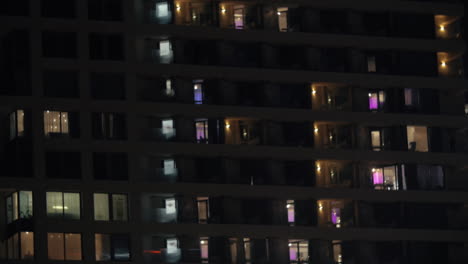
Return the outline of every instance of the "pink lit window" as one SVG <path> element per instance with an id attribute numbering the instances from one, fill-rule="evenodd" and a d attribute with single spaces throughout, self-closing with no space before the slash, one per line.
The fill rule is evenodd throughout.
<path id="1" fill-rule="evenodd" d="M 202 263 L 207 263 L 206 261 L 208 260 L 209 256 L 209 247 L 208 242 L 209 242 L 208 238 L 204 237 L 203 236 L 200 240 L 200 251 L 201 255 Z"/>
<path id="2" fill-rule="evenodd" d="M 287 206 L 286 204 L 287 209 L 288 219 L 288 223 L 294 223 L 295 221 L 295 215 L 294 200 L 287 200 Z"/>
<path id="3" fill-rule="evenodd" d="M 379 169 L 372 169 L 372 173 L 373 183 L 375 185 L 382 185 L 384 183 L 384 179 L 383 172 L 381 168 L 377 168 Z"/>
<path id="4" fill-rule="evenodd" d="M 332 208 L 331 217 L 331 222 L 336 225 L 340 223 L 340 208 Z"/>
<path id="5" fill-rule="evenodd" d="M 378 110 L 382 108 L 385 102 L 385 92 L 383 91 L 380 91 L 376 92 L 371 92 L 368 94 L 369 102 L 369 110 Z"/>

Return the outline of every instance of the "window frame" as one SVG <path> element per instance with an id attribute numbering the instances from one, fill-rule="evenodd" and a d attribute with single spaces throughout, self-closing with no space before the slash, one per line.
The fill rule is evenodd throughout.
<path id="1" fill-rule="evenodd" d="M 108 210 L 109 220 L 95 220 L 96 216 L 94 212 L 93 213 L 93 219 L 94 221 L 105 222 L 128 222 L 130 213 L 129 212 L 129 197 L 128 193 L 110 193 L 100 192 L 96 192 L 94 193 L 93 194 L 93 210 L 95 210 L 95 194 L 106 194 L 108 198 Z M 116 195 L 125 195 L 126 205 L 127 209 L 126 212 L 125 220 L 115 220 L 114 217 L 113 196 Z"/>
<path id="2" fill-rule="evenodd" d="M 47 199 L 47 194 L 55 192 L 56 193 L 61 193 L 62 199 L 62 213 L 61 217 L 53 217 L 48 215 L 47 208 L 46 210 L 46 214 L 48 219 L 59 219 L 71 221 L 77 221 L 81 220 L 82 212 L 82 196 L 80 192 L 71 192 L 51 191 L 46 191 L 46 207 L 48 206 Z M 78 194 L 79 196 L 79 218 L 77 219 L 70 219 L 65 217 L 65 194 Z"/>
<path id="3" fill-rule="evenodd" d="M 48 260 L 51 261 L 83 261 L 83 237 L 82 233 L 76 232 L 66 232 L 68 233 L 62 232 L 47 232 L 47 252 L 49 249 L 49 234 L 61 234 L 63 239 L 63 260 L 51 259 L 50 259 L 48 253 L 47 256 Z M 81 253 L 80 260 L 71 260 L 67 258 L 67 248 L 66 246 L 67 242 L 66 235 L 72 235 L 70 234 L 79 235 L 80 235 L 80 249 Z"/>

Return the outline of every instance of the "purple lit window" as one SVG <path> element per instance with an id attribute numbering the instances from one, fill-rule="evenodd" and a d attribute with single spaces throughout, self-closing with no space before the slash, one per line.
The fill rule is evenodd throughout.
<path id="1" fill-rule="evenodd" d="M 203 90 L 202 83 L 196 83 L 193 85 L 194 89 L 194 103 L 197 104 L 203 104 Z"/>
<path id="2" fill-rule="evenodd" d="M 295 221 L 295 213 L 294 200 L 288 200 L 287 203 L 287 209 L 288 219 L 288 223 L 294 223 Z"/>
<path id="3" fill-rule="evenodd" d="M 340 219 L 340 208 L 332 208 L 331 216 L 331 220 L 333 224 L 337 224 L 339 223 L 338 219 Z"/>
<path id="4" fill-rule="evenodd" d="M 378 94 L 376 93 L 369 93 L 369 110 L 377 110 L 378 108 Z"/>
<path id="5" fill-rule="evenodd" d="M 244 27 L 244 9 L 240 8 L 234 10 L 234 23 L 235 29 L 243 29 Z"/>
<path id="6" fill-rule="evenodd" d="M 373 184 L 376 185 L 380 185 L 384 183 L 384 178 L 383 174 L 382 169 L 374 169 L 372 170 Z"/>
<path id="7" fill-rule="evenodd" d="M 208 120 L 206 119 L 199 119 L 195 121 L 196 129 L 196 136 L 197 142 L 202 143 L 207 143 L 208 139 Z"/>
<path id="8" fill-rule="evenodd" d="M 296 244 L 291 244 L 293 245 L 289 247 L 289 253 L 291 262 L 292 261 L 297 261 L 298 259 L 298 255 L 297 248 Z"/>

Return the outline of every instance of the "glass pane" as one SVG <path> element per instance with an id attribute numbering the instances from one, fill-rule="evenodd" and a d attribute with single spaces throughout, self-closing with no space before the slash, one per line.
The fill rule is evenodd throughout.
<path id="1" fill-rule="evenodd" d="M 16 131 L 16 112 L 14 112 L 10 114 L 10 125 L 9 123 L 10 131 L 10 140 L 14 139 L 17 136 Z"/>
<path id="2" fill-rule="evenodd" d="M 21 237 L 21 259 L 33 259 L 34 257 L 34 233 L 32 232 L 22 232 L 20 233 Z"/>
<path id="3" fill-rule="evenodd" d="M 201 83 L 197 83 L 195 84 L 194 85 L 194 100 L 195 104 L 202 104 L 203 102 L 203 90 L 202 85 Z"/>
<path id="4" fill-rule="evenodd" d="M 245 256 L 244 256 L 246 261 L 250 261 L 251 259 L 251 248 L 250 239 L 248 238 L 244 238 L 244 252 Z"/>
<path id="5" fill-rule="evenodd" d="M 18 219 L 19 206 L 18 203 L 18 193 L 16 192 L 12 194 L 13 213 L 13 221 Z"/>
<path id="6" fill-rule="evenodd" d="M 31 218 L 33 214 L 33 207 L 32 192 L 30 191 L 20 191 L 19 194 L 20 202 L 20 206 L 19 210 L 20 218 Z"/>
<path id="7" fill-rule="evenodd" d="M 108 194 L 101 194 L 95 193 L 94 196 L 94 219 L 96 220 L 105 221 L 109 221 L 109 199 Z"/>
<path id="8" fill-rule="evenodd" d="M 17 117 L 16 115 L 17 121 L 17 136 L 23 136 L 24 134 L 24 110 L 17 110 Z"/>
<path id="9" fill-rule="evenodd" d="M 44 112 L 44 129 L 45 135 L 49 135 L 51 133 L 60 133 L 60 112 L 56 111 L 50 111 L 48 110 Z"/>
<path id="10" fill-rule="evenodd" d="M 289 243 L 289 254 L 290 258 L 289 256 L 290 261 L 298 261 L 298 244 L 296 243 Z"/>
<path id="11" fill-rule="evenodd" d="M 202 238 L 200 239 L 200 243 L 201 259 L 203 260 L 207 260 L 209 255 L 208 240 L 208 238 Z"/>
<path id="12" fill-rule="evenodd" d="M 62 233 L 48 233 L 48 259 L 53 260 L 64 260 L 64 238 Z"/>
<path id="13" fill-rule="evenodd" d="M 309 246 L 307 241 L 301 241 L 299 244 L 299 260 L 302 261 L 307 261 L 309 258 Z"/>
<path id="14" fill-rule="evenodd" d="M 381 187 L 383 185 L 384 181 L 383 176 L 383 172 L 381 168 L 376 168 L 372 169 L 372 177 L 373 183 L 377 188 L 377 186 Z"/>
<path id="15" fill-rule="evenodd" d="M 368 72 L 376 72 L 376 60 L 375 56 L 370 56 L 366 58 L 368 59 L 367 60 Z"/>
<path id="16" fill-rule="evenodd" d="M 397 173 L 396 166 L 391 166 L 387 167 L 384 167 L 384 180 L 385 188 L 389 190 L 395 190 L 398 188 L 397 181 Z"/>
<path id="17" fill-rule="evenodd" d="M 11 223 L 13 220 L 13 206 L 12 197 L 10 196 L 9 195 L 6 199 L 6 203 L 7 217 L 7 223 Z"/>
<path id="18" fill-rule="evenodd" d="M 428 142 L 427 131 L 427 127 L 423 126 L 407 126 L 407 134 L 408 148 L 409 150 L 414 151 L 427 152 L 428 150 Z"/>
<path id="19" fill-rule="evenodd" d="M 290 223 L 294 223 L 295 221 L 295 211 L 294 200 L 287 200 L 287 208 L 288 222 Z"/>
<path id="20" fill-rule="evenodd" d="M 68 134 L 69 130 L 69 124 L 68 113 L 66 112 L 61 112 L 61 133 L 66 134 Z"/>
<path id="21" fill-rule="evenodd" d="M 369 100 L 369 110 L 373 110 L 378 109 L 378 97 L 377 93 L 370 93 L 368 94 Z"/>
<path id="22" fill-rule="evenodd" d="M 110 253 L 111 251 L 110 246 L 111 248 L 110 241 L 110 236 L 105 234 L 95 234 L 95 247 L 96 261 L 103 261 L 110 260 Z"/>
<path id="23" fill-rule="evenodd" d="M 372 149 L 375 150 L 380 150 L 381 146 L 381 138 L 380 131 L 371 131 L 371 141 Z"/>
<path id="24" fill-rule="evenodd" d="M 47 202 L 47 216 L 50 217 L 54 217 L 58 218 L 63 216 L 64 207 L 63 202 L 63 193 L 61 192 L 47 192 L 46 196 Z"/>
<path id="25" fill-rule="evenodd" d="M 128 236 L 114 236 L 112 237 L 113 253 L 113 259 L 115 260 L 119 260 L 123 261 L 130 260 L 129 241 Z"/>
<path id="26" fill-rule="evenodd" d="M 80 194 L 78 193 L 64 193 L 64 218 L 66 219 L 79 220 L 80 218 Z"/>
<path id="27" fill-rule="evenodd" d="M 65 259 L 68 260 L 81 260 L 82 258 L 81 245 L 81 234 L 77 234 L 67 233 L 69 234 L 65 234 Z"/>
<path id="28" fill-rule="evenodd" d="M 208 140 L 208 120 L 197 120 L 196 123 L 196 138 L 198 142 L 207 142 Z"/>
<path id="29" fill-rule="evenodd" d="M 127 221 L 127 195 L 119 194 L 114 194 L 113 193 L 112 198 L 113 219 L 115 221 Z"/>

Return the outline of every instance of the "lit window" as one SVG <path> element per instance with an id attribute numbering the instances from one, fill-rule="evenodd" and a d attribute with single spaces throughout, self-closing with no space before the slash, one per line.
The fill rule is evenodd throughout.
<path id="1" fill-rule="evenodd" d="M 368 93 L 369 101 L 368 99 L 369 105 L 369 110 L 382 110 L 384 106 L 385 102 L 385 93 L 386 92 L 382 91 L 370 92 Z"/>
<path id="2" fill-rule="evenodd" d="M 288 30 L 288 8 L 286 7 L 281 7 L 277 9 L 278 21 L 279 31 L 282 32 L 287 32 Z"/>
<path id="3" fill-rule="evenodd" d="M 197 104 L 203 104 L 204 98 L 203 85 L 203 81 L 201 80 L 195 80 L 193 84 L 194 92 L 194 103 Z"/>
<path id="4" fill-rule="evenodd" d="M 24 136 L 24 110 L 16 110 L 10 114 L 9 120 L 10 122 L 10 140 L 14 139 L 15 138 Z"/>
<path id="5" fill-rule="evenodd" d="M 169 176 L 174 175 L 177 173 L 176 170 L 175 160 L 173 159 L 164 159 L 163 162 L 163 173 L 165 176 Z"/>
<path id="6" fill-rule="evenodd" d="M 162 122 L 162 133 L 163 137 L 167 140 L 173 138 L 175 135 L 174 121 L 171 119 L 163 119 Z"/>
<path id="7" fill-rule="evenodd" d="M 397 166 L 387 166 L 385 167 L 377 168 L 373 168 L 371 169 L 372 177 L 372 182 L 375 190 L 397 190 L 398 188 L 398 171 Z"/>
<path id="8" fill-rule="evenodd" d="M 378 151 L 382 150 L 384 146 L 383 141 L 384 135 L 383 131 L 379 130 L 371 130 L 371 146 L 372 150 L 377 151 Z"/>
<path id="9" fill-rule="evenodd" d="M 302 261 L 308 261 L 309 259 L 309 245 L 308 241 L 304 240 L 290 240 L 288 241 L 289 251 L 289 258 L 291 263 L 302 263 Z"/>
<path id="10" fill-rule="evenodd" d="M 404 100 L 405 106 L 409 107 L 413 107 L 418 106 L 419 102 L 419 98 L 418 89 L 406 88 L 404 90 Z"/>
<path id="11" fill-rule="evenodd" d="M 127 195 L 123 194 L 114 194 L 98 193 L 94 193 L 94 220 L 99 221 L 127 221 L 128 217 Z"/>
<path id="12" fill-rule="evenodd" d="M 407 135 L 408 149 L 412 151 L 427 152 L 428 152 L 428 142 L 427 127 L 423 126 L 407 126 Z"/>
<path id="13" fill-rule="evenodd" d="M 243 29 L 244 27 L 244 19 L 245 17 L 244 12 L 244 8 L 241 6 L 235 6 L 234 9 L 234 21 L 235 29 Z"/>
<path id="14" fill-rule="evenodd" d="M 80 220 L 80 193 L 48 192 L 47 193 L 47 217 L 60 218 L 74 220 Z"/>
<path id="15" fill-rule="evenodd" d="M 95 255 L 96 261 L 130 261 L 129 237 L 126 235 L 95 234 Z"/>
<path id="16" fill-rule="evenodd" d="M 250 238 L 245 238 L 243 239 L 244 253 L 244 258 L 246 263 L 251 263 L 251 242 Z"/>
<path id="17" fill-rule="evenodd" d="M 161 3 L 156 3 L 156 16 L 159 18 L 167 17 L 169 14 L 169 6 L 167 2 L 159 2 Z"/>
<path id="18" fill-rule="evenodd" d="M 165 83 L 165 92 L 164 92 L 166 96 L 171 97 L 175 95 L 175 92 L 172 86 L 172 81 L 171 79 L 167 79 Z"/>
<path id="19" fill-rule="evenodd" d="M 207 237 L 201 237 L 200 240 L 200 249 L 201 259 L 201 263 L 208 263 L 209 255 L 209 238 Z"/>
<path id="20" fill-rule="evenodd" d="M 172 55 L 172 51 L 171 44 L 169 40 L 164 40 L 159 42 L 160 52 L 160 56 L 168 56 Z"/>
<path id="21" fill-rule="evenodd" d="M 73 233 L 48 233 L 48 260 L 82 260 L 82 250 L 81 246 L 82 244 L 81 238 L 81 234 Z"/>
<path id="22" fill-rule="evenodd" d="M 9 237 L 6 244 L 7 248 L 7 259 L 34 259 L 34 232 L 19 232 Z"/>
<path id="23" fill-rule="evenodd" d="M 336 240 L 332 241 L 333 255 L 333 256 L 335 263 L 339 263 L 337 264 L 343 263 L 342 252 L 342 248 L 341 241 Z"/>
<path id="24" fill-rule="evenodd" d="M 197 119 L 195 120 L 196 134 L 196 139 L 198 143 L 208 143 L 208 119 Z"/>
<path id="25" fill-rule="evenodd" d="M 176 199 L 174 198 L 166 198 L 164 201 L 165 209 L 165 213 L 168 214 L 175 214 L 177 213 L 176 206 Z"/>
<path id="26" fill-rule="evenodd" d="M 368 56 L 367 59 L 367 71 L 370 72 L 375 72 L 377 71 L 376 66 L 376 57 L 374 56 Z"/>
<path id="27" fill-rule="evenodd" d="M 230 259 L 230 263 L 238 263 L 237 250 L 237 238 L 229 238 L 229 247 Z"/>
<path id="28" fill-rule="evenodd" d="M 208 197 L 197 197 L 198 216 L 198 219 L 199 223 L 207 223 L 207 222 L 209 218 L 209 201 Z"/>
<path id="29" fill-rule="evenodd" d="M 48 111 L 44 111 L 44 132 L 46 136 L 50 136 L 58 134 L 68 134 L 69 132 L 69 122 L 68 113 L 66 112 L 52 111 L 46 110 Z"/>
<path id="30" fill-rule="evenodd" d="M 294 224 L 295 220 L 295 207 L 294 200 L 287 200 L 287 204 L 286 207 L 287 209 L 288 223 L 293 224 Z"/>
<path id="31" fill-rule="evenodd" d="M 17 191 L 6 197 L 7 221 L 8 224 L 18 219 L 27 219 L 33 216 L 33 199 L 31 191 Z"/>

